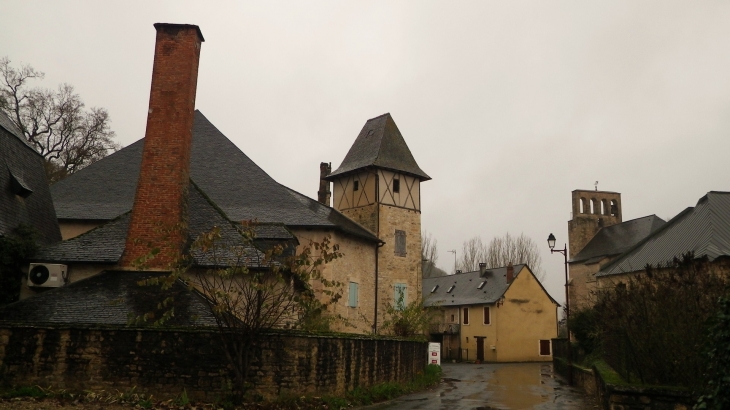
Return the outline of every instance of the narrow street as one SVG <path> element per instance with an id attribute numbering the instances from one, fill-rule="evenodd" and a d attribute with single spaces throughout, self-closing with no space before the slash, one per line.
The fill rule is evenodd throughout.
<path id="1" fill-rule="evenodd" d="M 572 410 L 597 409 L 597 405 L 583 394 L 581 390 L 569 386 L 561 377 L 554 374 L 551 363 L 468 364 L 458 364 L 444 363 L 443 368 L 443 381 L 437 386 L 427 391 L 404 396 L 390 402 L 366 407 L 370 410 L 402 409 L 437 410 L 453 410 L 457 409 L 472 410 L 497 410 L 546 409 Z"/>

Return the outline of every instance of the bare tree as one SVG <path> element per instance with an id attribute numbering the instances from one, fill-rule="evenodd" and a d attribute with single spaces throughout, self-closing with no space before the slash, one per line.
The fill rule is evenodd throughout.
<path id="1" fill-rule="evenodd" d="M 462 255 L 458 264 L 460 269 L 464 271 L 473 271 L 478 269 L 478 264 L 481 262 L 487 263 L 487 268 L 496 268 L 506 266 L 510 264 L 527 264 L 538 279 L 542 281 L 544 274 L 541 263 L 541 258 L 538 246 L 532 239 L 521 233 L 519 237 L 514 237 L 508 233 L 503 236 L 493 238 L 488 245 L 484 245 L 480 237 L 475 237 L 465 242 L 462 247 Z"/>
<path id="2" fill-rule="evenodd" d="M 477 270 L 479 262 L 485 262 L 486 256 L 485 254 L 486 248 L 479 236 L 476 236 L 463 243 L 461 252 L 457 264 L 457 269 L 464 272 Z"/>
<path id="3" fill-rule="evenodd" d="M 426 278 L 430 277 L 437 272 L 436 264 L 438 257 L 437 241 L 431 234 L 425 231 L 422 234 L 421 250 L 422 272 L 423 277 Z"/>
<path id="4" fill-rule="evenodd" d="M 109 127 L 110 119 L 108 112 L 103 108 L 92 108 L 87 111 L 79 95 L 75 93 L 73 86 L 66 84 L 60 85 L 57 90 L 28 87 L 28 81 L 45 78 L 43 73 L 26 64 L 19 69 L 11 67 L 9 58 L 3 56 L 0 60 L 0 73 L 2 77 L 0 87 L 0 108 L 22 132 L 29 144 L 46 159 L 46 171 L 49 181 L 54 182 L 85 167 L 118 149 L 119 145 L 113 141 L 115 134 Z"/>
<path id="5" fill-rule="evenodd" d="M 235 396 L 239 402 L 251 387 L 251 369 L 269 332 L 275 329 L 299 329 L 319 331 L 329 330 L 330 324 L 345 319 L 329 311 L 329 306 L 341 299 L 343 283 L 325 278 L 322 271 L 326 264 L 342 256 L 338 245 L 330 243 L 329 237 L 324 237 L 321 242 L 309 242 L 298 254 L 290 256 L 286 247 L 278 243 L 264 251 L 256 249 L 254 226 L 251 222 L 244 222 L 239 230 L 241 237 L 224 240 L 218 227 L 201 235 L 191 244 L 189 252 L 174 264 L 175 268 L 168 275 L 146 279 L 139 283 L 143 286 L 159 286 L 162 291 L 170 288 L 174 282 L 182 281 L 201 295 L 209 307 L 215 319 L 222 350 L 235 376 L 236 385 Z M 161 293 L 158 311 L 131 318 L 129 324 L 161 326 L 173 317 L 172 298 Z M 203 261 L 208 268 L 194 267 L 193 260 Z M 146 260 L 154 257 L 157 249 L 152 249 Z"/>

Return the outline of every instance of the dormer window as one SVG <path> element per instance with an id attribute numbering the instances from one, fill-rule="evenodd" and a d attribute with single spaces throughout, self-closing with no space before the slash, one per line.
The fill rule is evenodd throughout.
<path id="1" fill-rule="evenodd" d="M 400 183 L 399 179 L 394 179 L 393 182 L 393 192 L 395 193 L 399 193 L 400 189 Z"/>
<path id="2" fill-rule="evenodd" d="M 455 287 L 455 285 L 451 285 L 449 289 L 448 288 L 447 293 L 451 293 Z"/>
<path id="3" fill-rule="evenodd" d="M 483 281 L 478 285 L 478 289 L 482 289 L 485 285 L 487 282 L 488 281 Z"/>
<path id="4" fill-rule="evenodd" d="M 439 285 L 437 285 L 433 287 L 430 293 L 432 293 L 436 292 L 436 291 L 439 287 Z"/>

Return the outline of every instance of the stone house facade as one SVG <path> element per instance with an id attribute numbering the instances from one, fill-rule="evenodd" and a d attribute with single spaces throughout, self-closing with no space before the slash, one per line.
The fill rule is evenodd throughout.
<path id="1" fill-rule="evenodd" d="M 236 238 L 235 225 L 253 220 L 256 233 L 255 245 L 264 247 L 277 243 L 300 249 L 313 241 L 320 242 L 327 235 L 344 255 L 323 268 L 325 276 L 343 283 L 342 298 L 333 309 L 355 326 L 337 329 L 362 333 L 377 331 L 393 288 L 406 286 L 411 301 L 420 296 L 420 182 L 430 179 L 418 166 L 390 114 L 368 120 L 339 169 L 320 180 L 319 201 L 290 189 L 274 180 L 239 149 L 195 107 L 198 63 L 203 36 L 198 26 L 158 24 L 147 130 L 145 137 L 55 184 L 51 188 L 63 241 L 44 246 L 32 263 L 67 265 L 66 283 L 71 283 L 92 277 L 104 271 L 121 271 L 133 269 L 134 262 L 149 253 L 149 243 L 160 243 L 160 225 L 184 227 L 154 259 L 149 269 L 165 269 L 192 239 L 216 226 L 223 227 L 228 238 Z M 340 205 L 342 180 L 363 173 L 381 175 L 382 181 L 364 184 L 375 195 L 368 196 L 369 203 L 351 207 Z M 28 298 L 46 290 L 23 286 L 21 299 Z M 334 184 L 335 207 L 330 205 L 330 184 Z M 403 184 L 395 190 L 393 180 Z M 396 243 L 405 245 L 405 249 L 396 249 Z"/>

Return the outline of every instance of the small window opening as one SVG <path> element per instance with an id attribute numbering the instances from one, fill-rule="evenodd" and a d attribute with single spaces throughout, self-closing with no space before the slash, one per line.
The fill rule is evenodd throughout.
<path id="1" fill-rule="evenodd" d="M 463 311 L 463 324 L 468 325 L 469 323 L 469 308 L 464 308 Z"/>
<path id="2" fill-rule="evenodd" d="M 395 230 L 395 255 L 404 257 L 407 255 L 406 246 L 406 232 L 401 230 Z"/>
<path id="3" fill-rule="evenodd" d="M 582 214 L 587 213 L 587 203 L 585 198 L 580 198 L 579 204 L 580 202 L 580 208 L 579 212 Z"/>
<path id="4" fill-rule="evenodd" d="M 605 199 L 602 199 L 601 202 L 601 210 L 600 208 L 601 215 L 607 215 L 608 213 L 608 207 Z"/>
<path id="5" fill-rule="evenodd" d="M 610 212 L 611 216 L 618 216 L 619 214 L 619 210 L 617 202 L 615 200 L 611 200 L 610 205 Z"/>
<path id="6" fill-rule="evenodd" d="M 597 206 L 596 199 L 592 198 L 590 201 L 590 214 L 596 214 L 598 210 L 597 211 Z"/>
<path id="7" fill-rule="evenodd" d="M 455 285 L 451 285 L 447 291 L 447 293 L 451 293 L 452 291 L 455 287 Z"/>
<path id="8" fill-rule="evenodd" d="M 400 189 L 400 183 L 399 179 L 394 179 L 393 182 L 393 192 L 395 193 L 399 193 Z"/>
<path id="9" fill-rule="evenodd" d="M 484 318 L 483 324 L 488 325 L 491 323 L 490 310 L 491 309 L 487 306 L 485 306 L 483 310 Z"/>
<path id="10" fill-rule="evenodd" d="M 482 281 L 478 286 L 478 289 L 482 289 L 485 285 L 487 283 L 486 281 Z"/>
<path id="11" fill-rule="evenodd" d="M 357 181 L 354 181 L 353 186 L 353 191 L 358 191 L 359 189 L 359 181 L 355 180 Z"/>
<path id="12" fill-rule="evenodd" d="M 437 285 L 432 288 L 431 293 L 437 292 L 436 291 L 439 287 L 439 285 Z"/>
<path id="13" fill-rule="evenodd" d="M 455 315 L 453 314 L 451 314 L 451 322 L 453 323 L 455 320 Z"/>

